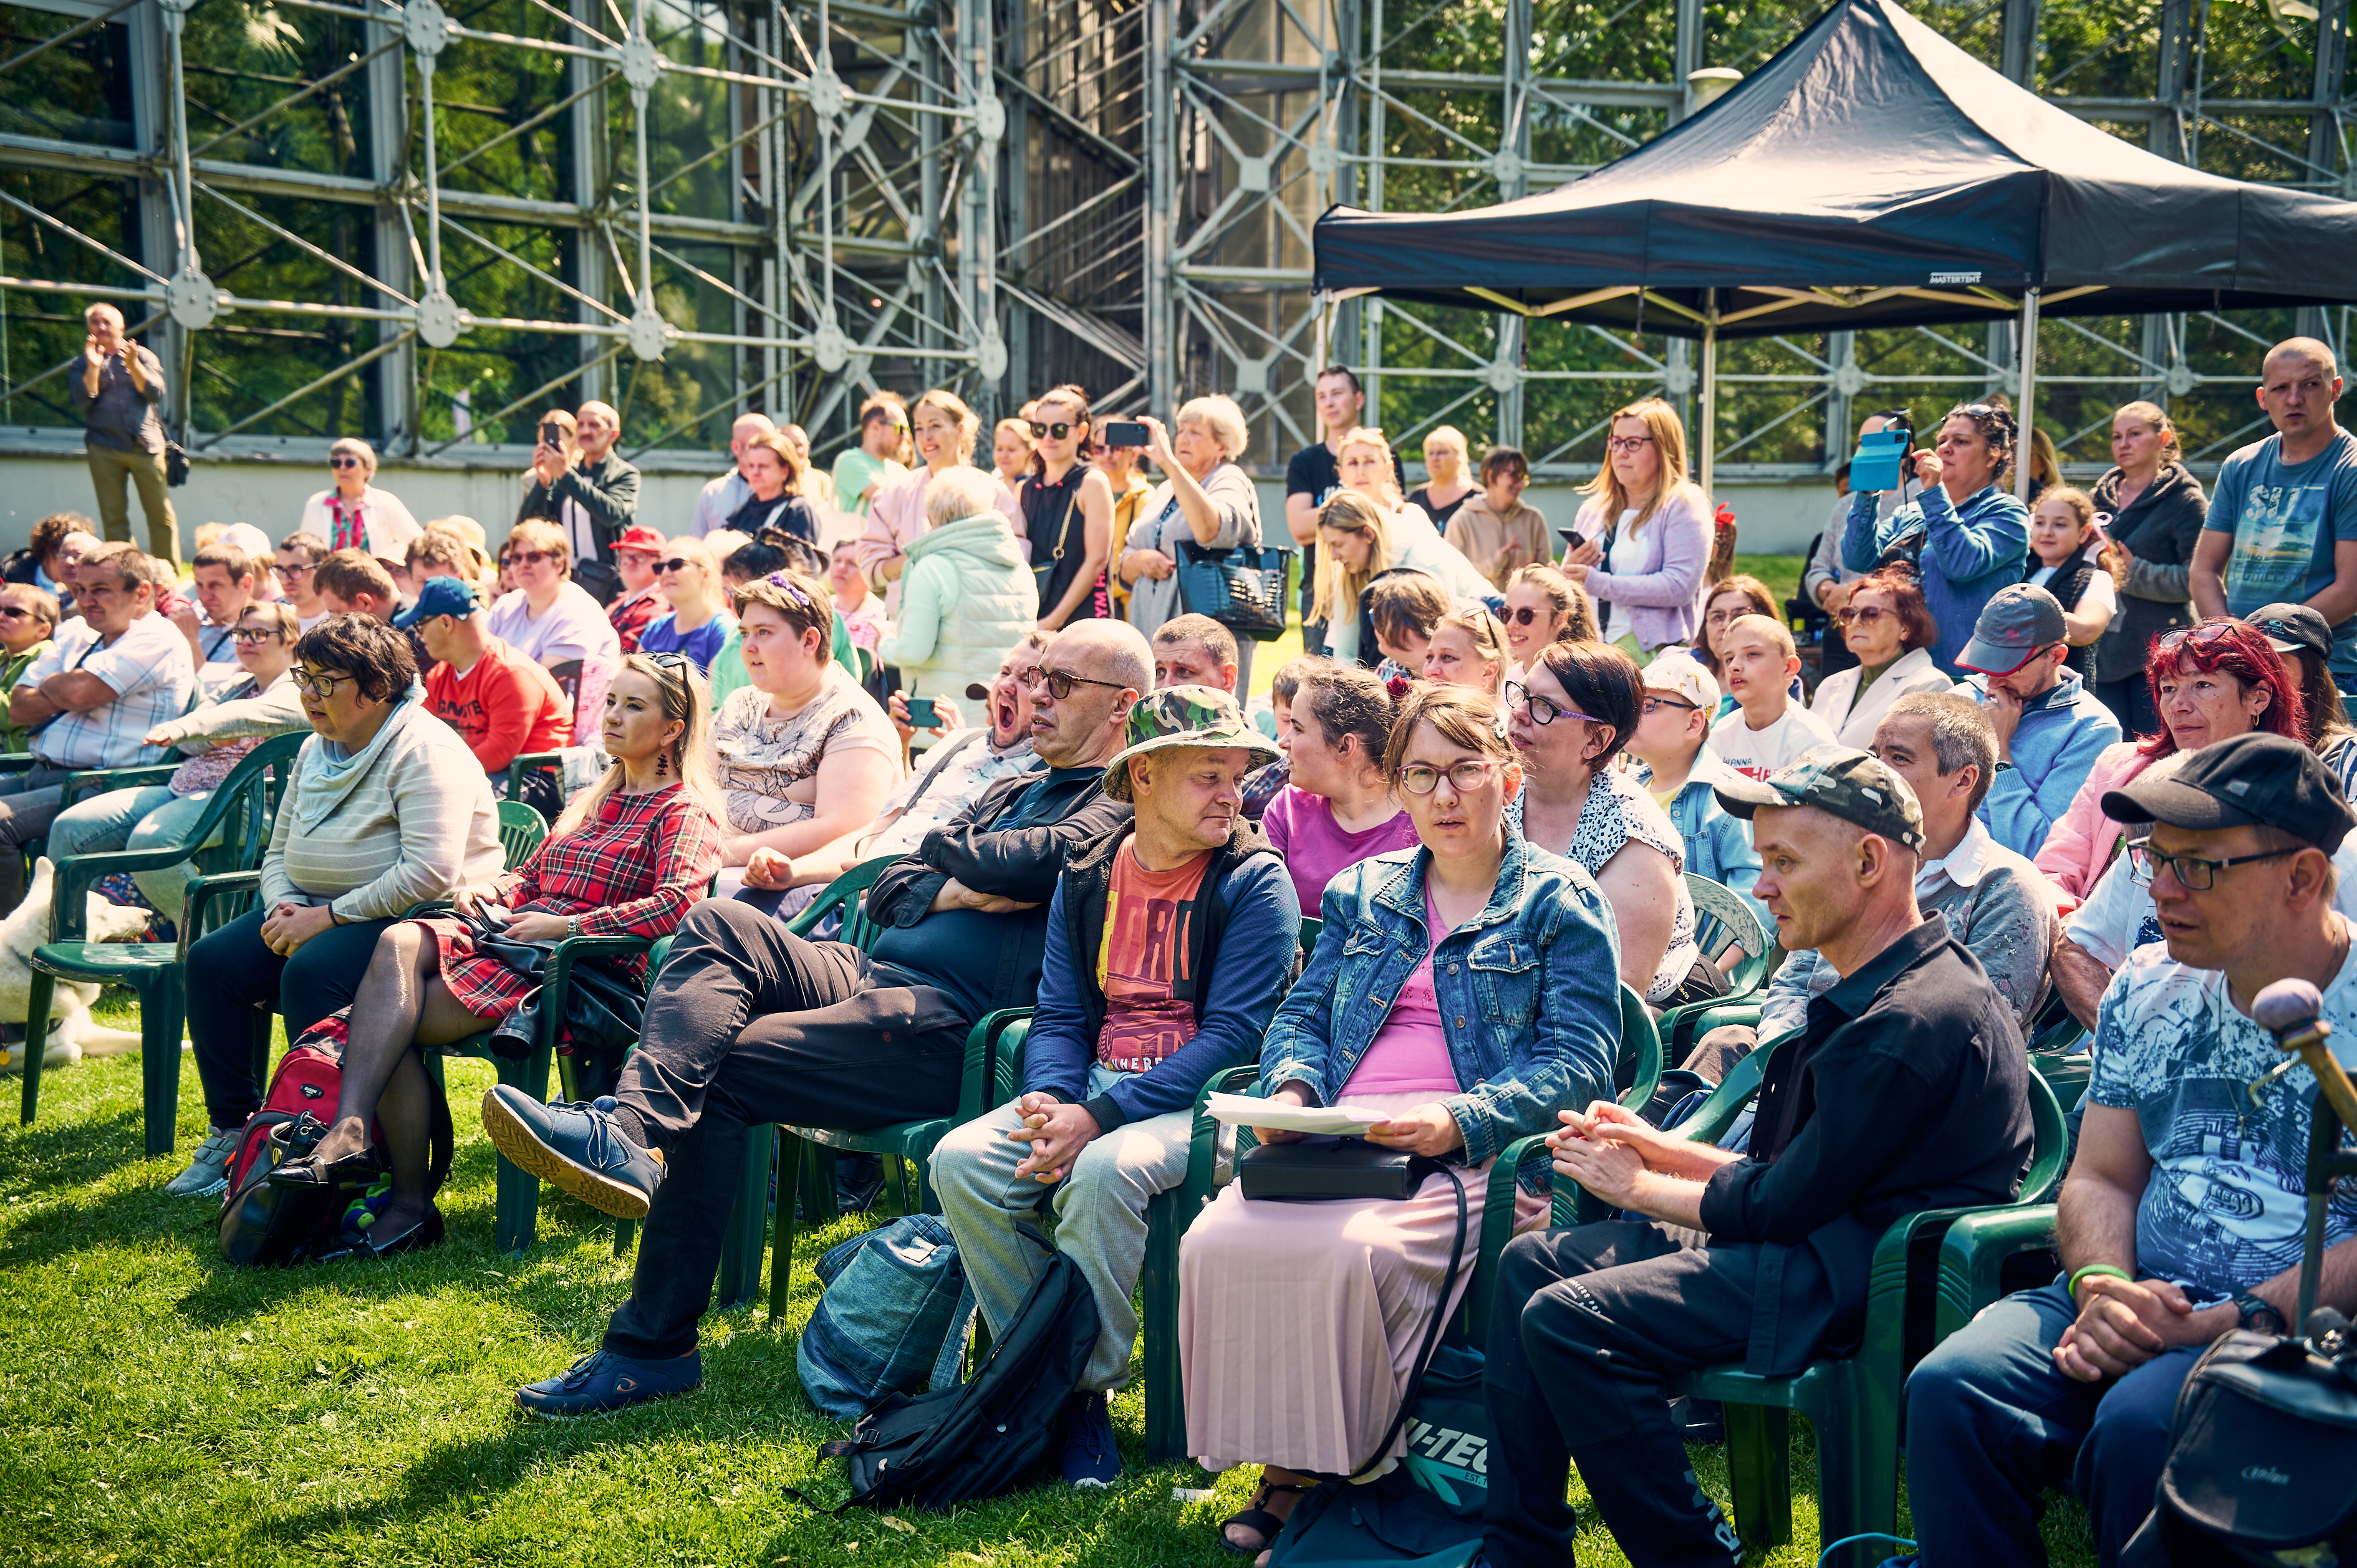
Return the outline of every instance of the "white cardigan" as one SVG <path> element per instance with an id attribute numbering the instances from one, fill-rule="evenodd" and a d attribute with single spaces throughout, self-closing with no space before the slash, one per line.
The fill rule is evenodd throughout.
<path id="1" fill-rule="evenodd" d="M 1955 689 L 1955 683 L 1937 669 L 1927 648 L 1910 650 L 1891 664 L 1867 692 L 1861 701 L 1856 693 L 1863 671 L 1855 665 L 1823 679 L 1811 703 L 1810 711 L 1835 729 L 1840 745 L 1858 749 L 1870 747 L 1878 724 L 1900 696 L 1920 693 L 1945 693 Z"/>

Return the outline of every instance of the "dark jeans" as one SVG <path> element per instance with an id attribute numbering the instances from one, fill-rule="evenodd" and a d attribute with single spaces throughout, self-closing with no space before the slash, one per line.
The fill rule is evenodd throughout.
<path id="1" fill-rule="evenodd" d="M 1484 1545 L 1492 1568 L 1556 1568 L 1574 1560 L 1575 1511 L 1564 1498 L 1570 1464 L 1576 1463 L 1602 1519 L 1633 1565 L 1700 1564 L 1728 1568 L 1741 1561 L 1734 1526 L 1699 1487 L 1671 1412 L 1665 1386 L 1672 1376 L 1702 1365 L 1742 1357 L 1749 1336 L 1758 1249 L 1747 1246 L 1701 1247 L 1695 1233 L 1648 1222 L 1614 1221 L 1527 1234 L 1510 1242 L 1501 1259 L 1484 1374 L 1492 1430 Z"/>
<path id="2" fill-rule="evenodd" d="M 2044 1563 L 2048 1557 L 2038 1529 L 2038 1498 L 2048 1487 L 2073 1485 L 2088 1506 L 2101 1562 L 2111 1563 L 2150 1512 L 2168 1449 L 2179 1387 L 2204 1347 L 2169 1350 L 2113 1382 L 2088 1384 L 2068 1378 L 2052 1363 L 2051 1349 L 2076 1316 L 2065 1287 L 2061 1283 L 2008 1296 L 1985 1311 L 1921 1362 L 1909 1380 L 1906 1406 L 1908 1497 L 1925 1568 Z"/>
<path id="3" fill-rule="evenodd" d="M 24 847 L 45 838 L 50 824 L 62 809 L 62 785 L 72 770 L 37 763 L 27 772 L 0 778 L 0 913 L 14 912 L 27 895 Z"/>
<path id="4" fill-rule="evenodd" d="M 695 1348 L 697 1321 L 709 1305 L 723 1237 L 740 1176 L 748 1128 L 776 1122 L 858 1131 L 956 1111 L 970 1021 L 935 987 L 900 983 L 900 975 L 845 943 L 806 941 L 747 904 L 706 899 L 687 916 L 647 1004 L 639 1048 L 629 1058 L 615 1090 L 620 1125 L 667 1160 L 639 1246 L 632 1297 L 612 1316 L 605 1348 L 642 1359 L 675 1358 Z"/>
<path id="5" fill-rule="evenodd" d="M 2159 733 L 2160 724 L 2147 679 L 2141 673 L 2130 679 L 2093 682 L 2091 690 L 2122 724 L 2125 738 L 2134 739 Z"/>
<path id="6" fill-rule="evenodd" d="M 238 1127 L 261 1106 L 264 1086 L 253 1079 L 253 1030 L 257 1009 L 275 1009 L 284 1019 L 289 1043 L 313 1025 L 350 1004 L 373 955 L 378 937 L 392 920 L 356 922 L 328 929 L 303 945 L 292 959 L 281 958 L 264 944 L 259 933 L 266 910 L 255 909 L 205 937 L 190 947 L 187 970 L 188 1024 L 212 1126 Z"/>

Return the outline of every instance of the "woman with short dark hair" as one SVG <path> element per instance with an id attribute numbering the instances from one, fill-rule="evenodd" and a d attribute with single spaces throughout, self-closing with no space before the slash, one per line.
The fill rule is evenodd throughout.
<path id="1" fill-rule="evenodd" d="M 296 642 L 295 687 L 313 736 L 299 751 L 262 866 L 258 908 L 194 943 L 188 957 L 188 1023 L 207 1101 L 210 1131 L 188 1169 L 166 1187 L 171 1193 L 204 1197 L 221 1192 L 240 1130 L 260 1105 L 264 1085 L 255 1080 L 251 1035 L 258 1006 L 276 1006 L 290 1038 L 350 1004 L 382 930 L 416 906 L 491 880 L 503 865 L 495 804 L 484 772 L 457 732 L 425 707 L 407 638 L 372 617 L 330 616 Z"/>
<path id="2" fill-rule="evenodd" d="M 1900 696 L 1921 692 L 1945 693 L 1954 684 L 1934 666 L 1928 650 L 1940 635 L 1917 580 L 1906 572 L 1884 569 L 1862 576 L 1850 585 L 1848 597 L 1832 618 L 1857 662 L 1824 677 L 1810 707 L 1834 729 L 1841 745 L 1867 750 L 1881 718 Z"/>

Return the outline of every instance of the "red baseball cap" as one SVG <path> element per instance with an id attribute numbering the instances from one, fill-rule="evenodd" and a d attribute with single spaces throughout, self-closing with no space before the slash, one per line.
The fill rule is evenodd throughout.
<path id="1" fill-rule="evenodd" d="M 647 525 L 640 524 L 630 527 L 617 540 L 614 547 L 619 550 L 632 550 L 659 555 L 667 549 L 667 538 L 660 532 Z"/>

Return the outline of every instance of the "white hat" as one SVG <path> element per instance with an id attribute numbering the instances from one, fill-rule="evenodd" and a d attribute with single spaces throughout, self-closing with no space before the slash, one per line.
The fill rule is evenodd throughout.
<path id="1" fill-rule="evenodd" d="M 221 542 L 237 548 L 251 559 L 266 565 L 274 561 L 274 547 L 261 529 L 250 523 L 240 522 L 228 525 L 219 537 Z"/>
<path id="2" fill-rule="evenodd" d="M 1708 716 L 1715 714 L 1722 697 L 1717 682 L 1701 663 L 1688 653 L 1677 651 L 1662 654 L 1642 671 L 1642 684 L 1647 691 L 1673 693 L 1700 709 Z"/>

